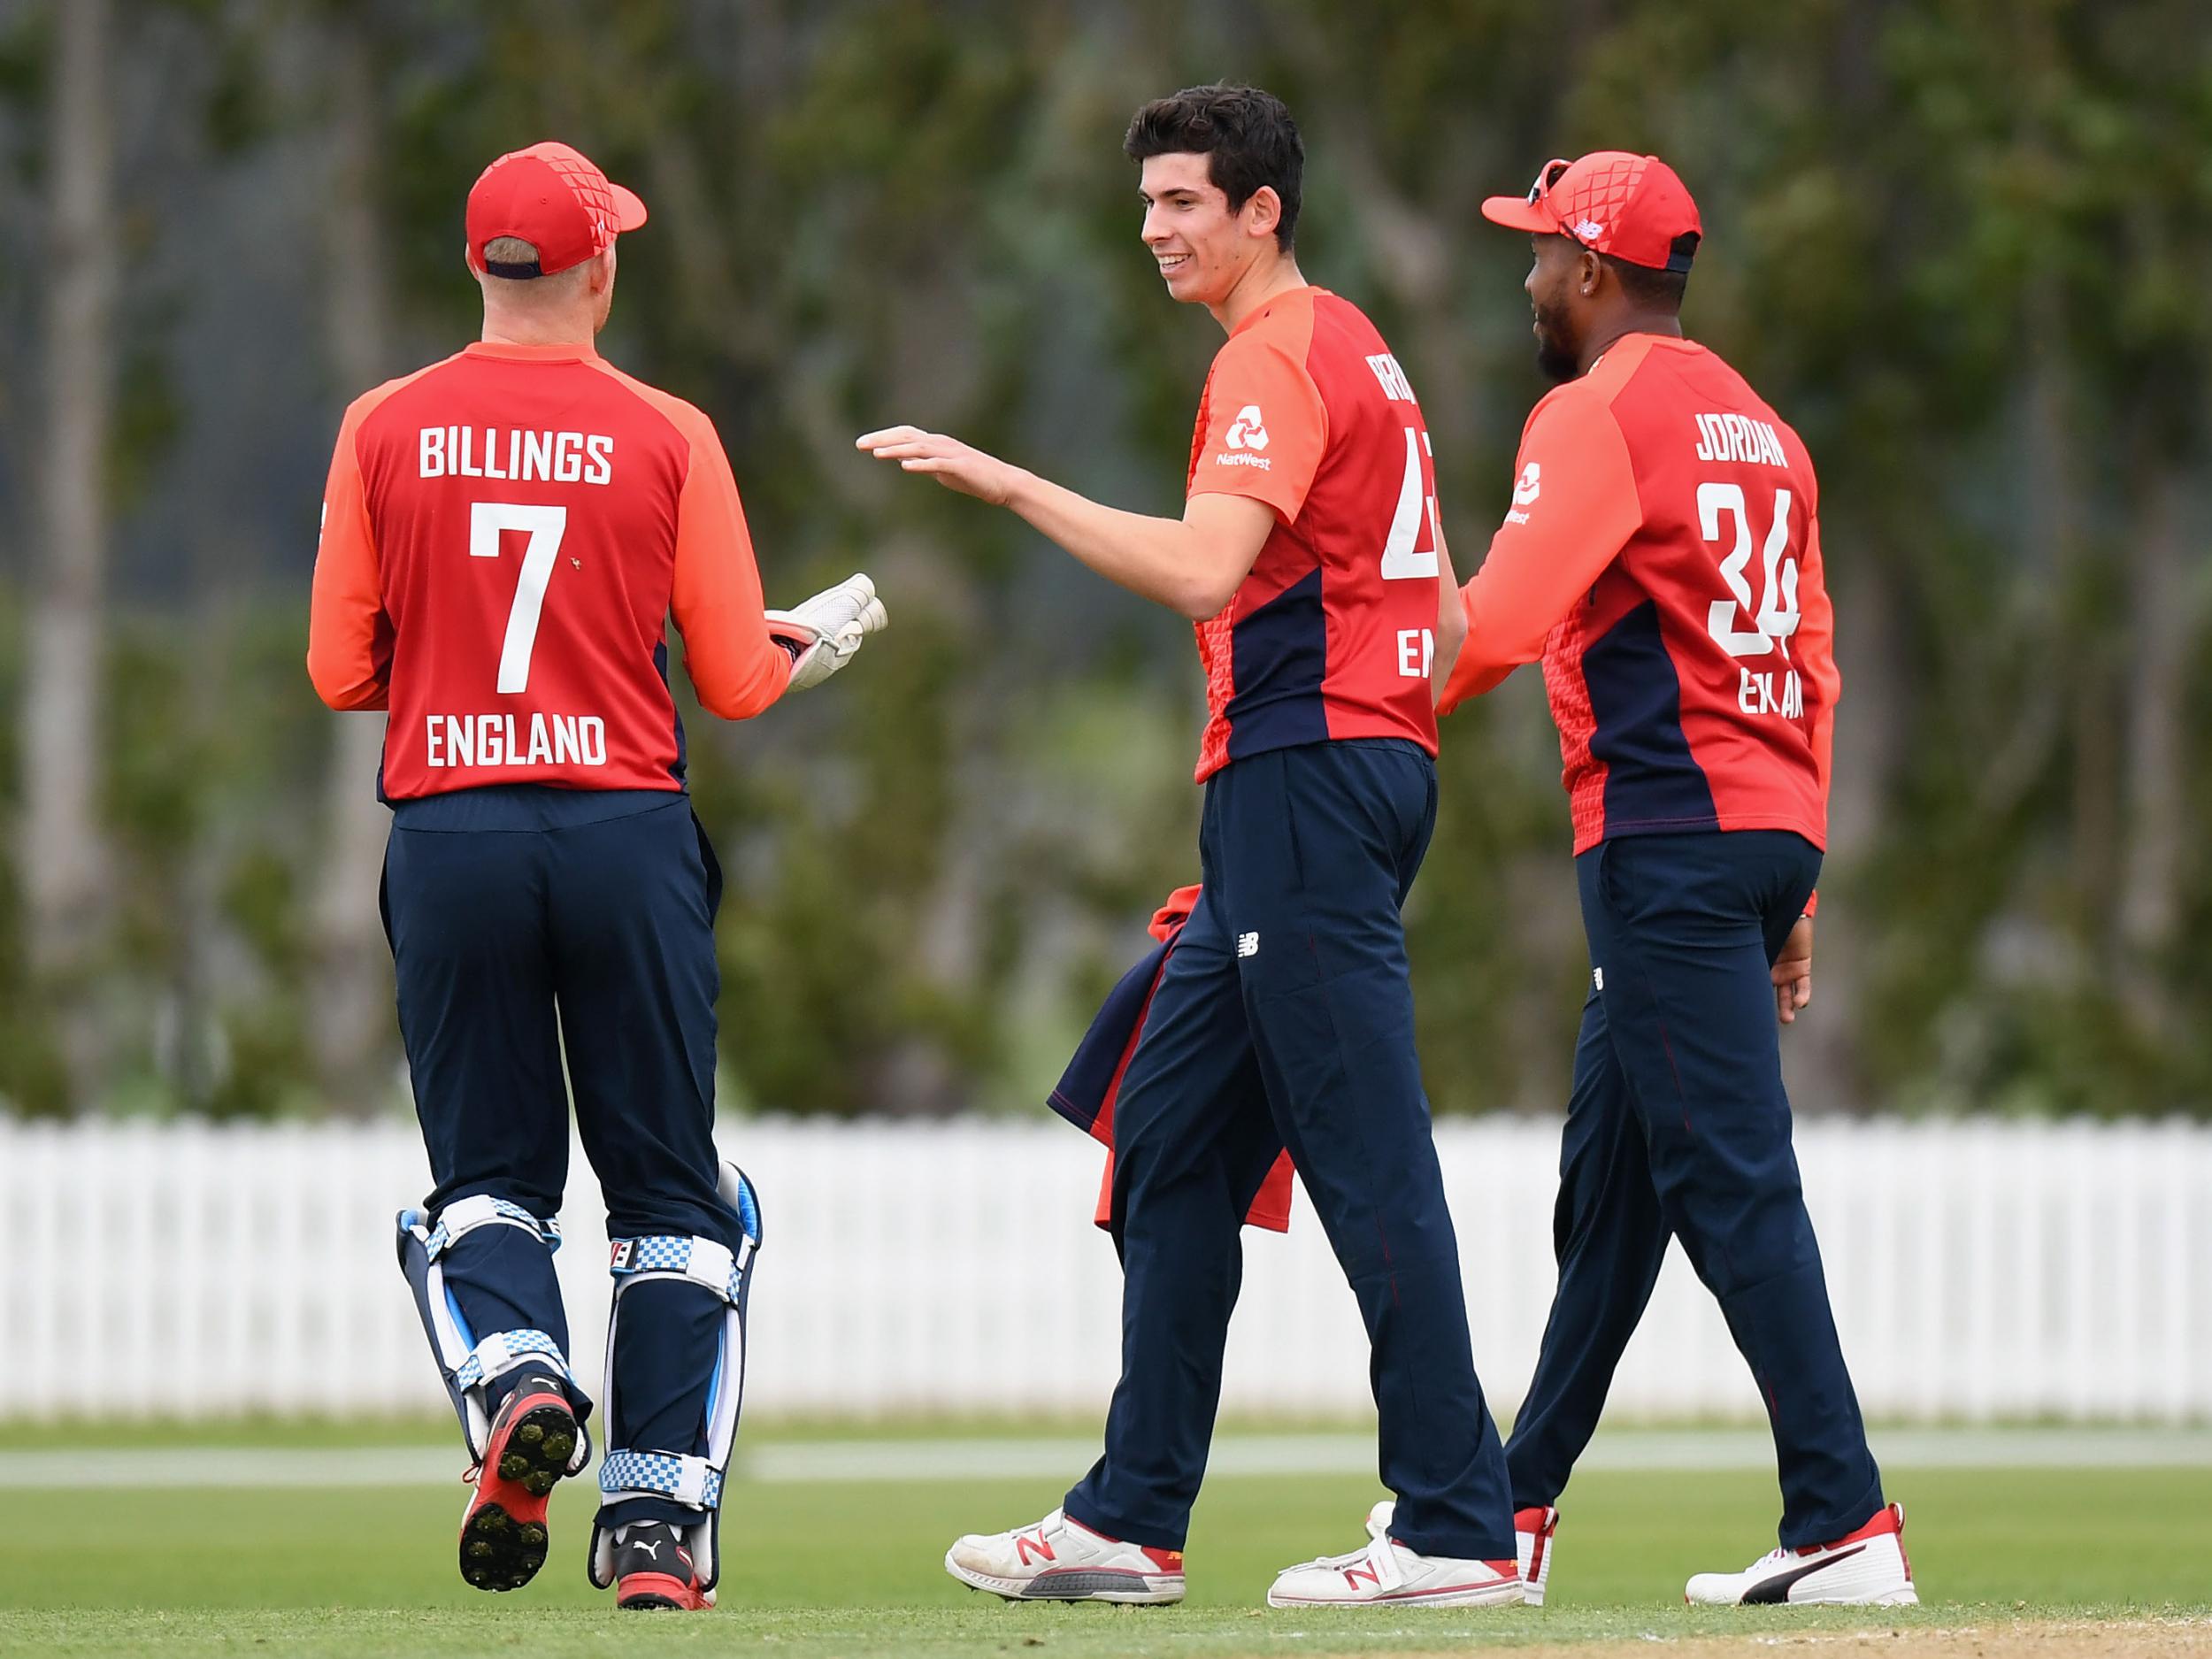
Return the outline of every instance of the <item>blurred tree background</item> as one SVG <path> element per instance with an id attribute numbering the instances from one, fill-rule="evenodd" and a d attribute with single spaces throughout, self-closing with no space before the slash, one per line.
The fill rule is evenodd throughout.
<path id="1" fill-rule="evenodd" d="M 1483 225 L 1476 203 L 1587 148 L 1656 149 L 1698 193 L 1709 230 L 1685 318 L 1801 428 L 1823 471 L 1824 534 L 1846 681 L 1816 1010 L 1786 1044 L 1804 1110 L 2212 1110 L 2212 969 L 2191 947 L 2212 910 L 2206 536 L 2212 469 L 2212 15 L 2196 0 L 0 0 L 0 1098 L 19 1112 L 389 1113 L 405 1102 L 374 896 L 385 816 L 373 796 L 377 720 L 323 711 L 300 664 L 322 474 L 345 401 L 472 338 L 476 294 L 460 266 L 462 198 L 493 155 L 548 135 L 573 141 L 649 200 L 653 222 L 626 242 L 609 357 L 706 407 L 732 451 L 772 599 L 870 568 L 896 624 L 834 687 L 739 727 L 689 713 L 696 802 L 730 873 L 722 926 L 725 1089 L 737 1107 L 849 1114 L 1033 1109 L 1161 895 L 1194 874 L 1200 685 L 1187 628 L 1086 574 L 1010 520 L 857 458 L 851 435 L 899 419 L 947 427 L 1123 506 L 1172 512 L 1214 325 L 1169 303 L 1142 250 L 1122 127 L 1144 97 L 1217 76 L 1268 85 L 1299 115 L 1310 151 L 1301 263 L 1374 314 L 1425 400 L 1459 568 L 1472 569 L 1507 496 L 1518 426 L 1536 396 L 1519 239 Z M 1411 913 L 1425 1059 L 1439 1110 L 1558 1109 L 1585 972 L 1554 738 L 1533 673 L 1447 725 L 1440 832 Z"/>

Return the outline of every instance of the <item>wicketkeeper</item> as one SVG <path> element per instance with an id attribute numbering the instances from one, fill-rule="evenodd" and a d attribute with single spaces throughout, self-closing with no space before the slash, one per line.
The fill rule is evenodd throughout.
<path id="1" fill-rule="evenodd" d="M 614 1285 L 590 1578 L 626 1607 L 704 1607 L 717 1579 L 716 1517 L 741 1402 L 746 1303 L 762 1222 L 753 1186 L 713 1144 L 718 866 L 686 795 L 684 735 L 669 688 L 666 626 L 672 616 L 701 705 L 739 720 L 833 674 L 887 618 L 868 577 L 856 575 L 787 613 L 768 612 L 730 465 L 704 413 L 618 371 L 594 351 L 614 295 L 618 236 L 646 221 L 643 204 L 568 145 L 542 143 L 495 160 L 468 196 L 466 265 L 483 291 L 482 341 L 358 398 L 346 412 L 330 473 L 313 591 L 308 670 L 332 708 L 390 710 L 379 788 L 395 813 L 381 893 L 411 1080 L 435 1185 L 421 1209 L 400 1215 L 398 1252 L 477 1465 L 458 1550 L 463 1578 L 488 1591 L 526 1585 L 545 1561 L 549 1493 L 588 1463 L 591 1402 L 579 1380 L 551 1258 L 567 1171 L 569 1098 L 608 1207 Z"/>

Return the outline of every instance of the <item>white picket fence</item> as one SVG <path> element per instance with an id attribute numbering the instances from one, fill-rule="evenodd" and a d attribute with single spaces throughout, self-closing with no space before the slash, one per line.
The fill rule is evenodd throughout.
<path id="1" fill-rule="evenodd" d="M 0 1417 L 440 1409 L 442 1400 L 393 1252 L 393 1214 L 427 1187 L 422 1152 L 409 1125 L 0 1125 Z M 1817 1123 L 1801 1127 L 1799 1150 L 1847 1355 L 1870 1415 L 1916 1420 L 2047 1417 L 2176 1423 L 2212 1419 L 2212 1129 L 2187 1125 L 1970 1121 Z M 923 1125 L 757 1121 L 727 1124 L 721 1139 L 762 1188 L 767 1233 L 752 1308 L 749 1411 L 846 1417 L 930 1412 L 1089 1415 L 1102 1408 L 1117 1370 L 1118 1279 L 1110 1243 L 1090 1225 L 1102 1153 L 1058 1123 L 966 1121 Z M 1555 1125 L 1496 1118 L 1447 1125 L 1438 1134 L 1467 1270 L 1477 1360 L 1494 1402 L 1509 1409 L 1526 1385 L 1550 1294 Z M 1225 1406 L 1247 1412 L 1342 1415 L 1366 1409 L 1365 1355 L 1355 1305 L 1302 1195 L 1289 1238 L 1248 1232 L 1245 1286 L 1230 1347 Z M 1760 1405 L 1720 1317 L 1676 1251 L 1618 1376 L 1612 1407 L 1622 1417 L 1757 1419 Z M 581 1369 L 596 1373 L 608 1295 L 596 1193 L 579 1153 L 560 1268 Z"/>

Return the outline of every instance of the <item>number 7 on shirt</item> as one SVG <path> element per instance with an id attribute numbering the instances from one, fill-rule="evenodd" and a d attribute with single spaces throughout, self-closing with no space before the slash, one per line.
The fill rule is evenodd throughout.
<path id="1" fill-rule="evenodd" d="M 566 526 L 566 506 L 480 502 L 472 506 L 469 552 L 472 557 L 496 558 L 501 555 L 503 531 L 524 532 L 529 534 L 503 643 L 496 690 L 504 695 L 526 691 L 545 595 Z"/>

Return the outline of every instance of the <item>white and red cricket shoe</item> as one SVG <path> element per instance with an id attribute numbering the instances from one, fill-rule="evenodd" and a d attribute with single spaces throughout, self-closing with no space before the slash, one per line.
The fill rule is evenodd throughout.
<path id="1" fill-rule="evenodd" d="M 1320 1558 L 1282 1571 L 1265 1598 L 1270 1607 L 1378 1606 L 1477 1607 L 1519 1604 L 1523 1600 L 1521 1581 L 1515 1562 L 1469 1560 L 1421 1555 L 1389 1537 L 1388 1528 L 1395 1504 L 1386 1499 L 1371 1508 L 1366 1523 L 1371 1542 L 1363 1548 L 1346 1555 Z"/>
<path id="2" fill-rule="evenodd" d="M 1134 1604 L 1164 1604 L 1181 1601 L 1186 1587 L 1182 1552 L 1148 1548 L 1104 1537 L 1056 1509 L 1032 1525 L 994 1535 L 965 1535 L 955 1542 L 945 1557 L 946 1571 L 962 1583 L 1010 1600 L 1093 1601 Z"/>
<path id="3" fill-rule="evenodd" d="M 1552 1507 L 1522 1509 L 1515 1514 L 1517 1564 L 1523 1584 L 1523 1599 L 1527 1605 L 1543 1605 L 1551 1559 L 1551 1541 L 1558 1522 L 1558 1511 Z M 1379 1540 L 1386 1535 L 1394 1514 L 1394 1500 L 1384 1499 L 1371 1507 L 1366 1524 L 1371 1539 Z"/>
<path id="4" fill-rule="evenodd" d="M 1552 1541 L 1559 1519 L 1557 1509 L 1547 1506 L 1517 1509 L 1515 1518 L 1517 1565 L 1523 1583 L 1525 1601 L 1529 1605 L 1543 1606 L 1553 1554 Z"/>
<path id="5" fill-rule="evenodd" d="M 1831 1543 L 1799 1550 L 1778 1548 L 1740 1573 L 1695 1575 L 1686 1584 L 1684 1599 L 1690 1604 L 1719 1605 L 1790 1604 L 1901 1606 L 1919 1603 L 1902 1538 L 1905 1515 L 1901 1505 L 1892 1503 L 1858 1530 Z"/>

